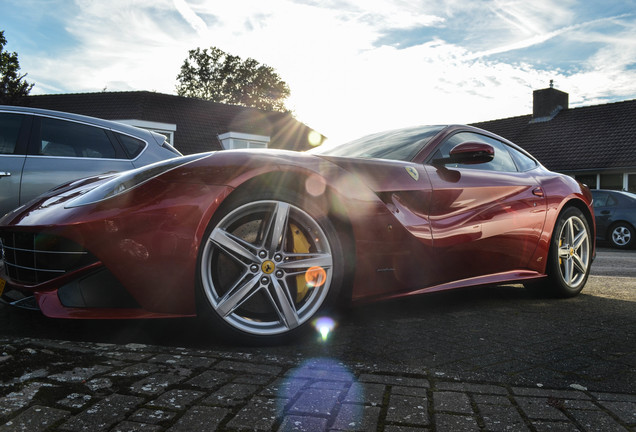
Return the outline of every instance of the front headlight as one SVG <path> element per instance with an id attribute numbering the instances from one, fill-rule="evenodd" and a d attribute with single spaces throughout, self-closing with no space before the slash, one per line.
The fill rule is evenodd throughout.
<path id="1" fill-rule="evenodd" d="M 64 208 L 70 208 L 82 206 L 106 200 L 114 197 L 132 189 L 159 175 L 192 161 L 209 155 L 196 154 L 162 161 L 132 170 L 123 172 L 113 177 L 109 180 L 94 188 L 89 190 L 66 204 Z"/>

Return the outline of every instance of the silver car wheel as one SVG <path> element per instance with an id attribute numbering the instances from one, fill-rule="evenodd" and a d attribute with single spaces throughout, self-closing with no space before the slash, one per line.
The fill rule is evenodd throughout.
<path id="1" fill-rule="evenodd" d="M 559 268 L 562 279 L 567 286 L 574 289 L 586 281 L 588 270 L 590 263 L 590 241 L 587 227 L 583 220 L 577 216 L 570 216 L 562 226 L 559 234 L 558 259 Z"/>
<path id="2" fill-rule="evenodd" d="M 617 225 L 612 231 L 611 236 L 611 240 L 614 245 L 620 247 L 624 247 L 628 245 L 631 241 L 631 231 L 626 226 L 622 225 Z"/>
<path id="3" fill-rule="evenodd" d="M 205 243 L 200 266 L 202 288 L 211 307 L 218 316 L 235 329 L 257 336 L 273 336 L 291 331 L 310 320 L 322 305 L 329 292 L 333 275 L 333 258 L 328 236 L 314 217 L 295 205 L 279 200 L 262 200 L 245 204 L 231 211 L 214 227 Z"/>

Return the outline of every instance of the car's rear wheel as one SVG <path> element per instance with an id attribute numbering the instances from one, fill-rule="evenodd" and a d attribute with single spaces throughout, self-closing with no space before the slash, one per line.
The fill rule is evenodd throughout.
<path id="1" fill-rule="evenodd" d="M 613 246 L 617 248 L 626 249 L 631 248 L 634 244 L 634 227 L 627 223 L 623 222 L 619 222 L 611 226 L 610 230 L 609 240 Z"/>
<path id="2" fill-rule="evenodd" d="M 581 211 L 573 206 L 564 210 L 557 220 L 552 238 L 547 271 L 549 276 L 548 287 L 550 293 L 560 297 L 571 297 L 577 295 L 583 288 L 589 276 L 592 256 L 591 232 L 587 220 Z"/>
<path id="3" fill-rule="evenodd" d="M 209 321 L 224 337 L 249 343 L 276 343 L 290 339 L 309 327 L 314 317 L 337 299 L 343 275 L 343 251 L 334 227 L 325 214 L 292 194 L 266 193 L 256 197 L 245 196 L 234 200 L 213 220 L 208 229 L 199 254 L 199 280 L 202 311 Z"/>

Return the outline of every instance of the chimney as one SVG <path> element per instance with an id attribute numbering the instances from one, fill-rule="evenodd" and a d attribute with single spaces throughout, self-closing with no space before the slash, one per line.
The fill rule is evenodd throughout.
<path id="1" fill-rule="evenodd" d="M 561 110 L 568 109 L 569 97 L 568 93 L 557 90 L 553 88 L 553 82 L 551 79 L 549 88 L 533 91 L 533 122 L 544 121 L 548 121 L 555 117 Z"/>

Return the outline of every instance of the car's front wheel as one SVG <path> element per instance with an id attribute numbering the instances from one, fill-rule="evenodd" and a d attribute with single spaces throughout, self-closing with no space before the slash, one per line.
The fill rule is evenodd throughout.
<path id="1" fill-rule="evenodd" d="M 343 251 L 334 227 L 325 215 L 308 203 L 293 195 L 274 193 L 234 200 L 211 222 L 199 254 L 199 282 L 203 312 L 212 324 L 224 337 L 249 343 L 276 343 L 290 339 L 308 327 L 319 312 L 334 302 L 337 297 L 343 274 Z"/>
<path id="2" fill-rule="evenodd" d="M 634 228 L 630 225 L 624 222 L 620 222 L 613 225 L 610 230 L 609 240 L 613 246 L 617 248 L 626 249 L 631 248 L 634 244 Z"/>
<path id="3" fill-rule="evenodd" d="M 583 288 L 588 278 L 592 259 L 592 250 L 591 231 L 585 217 L 581 211 L 574 207 L 569 207 L 563 211 L 557 220 L 551 242 L 548 265 L 549 289 L 551 293 L 560 297 L 571 297 L 577 295 Z"/>

